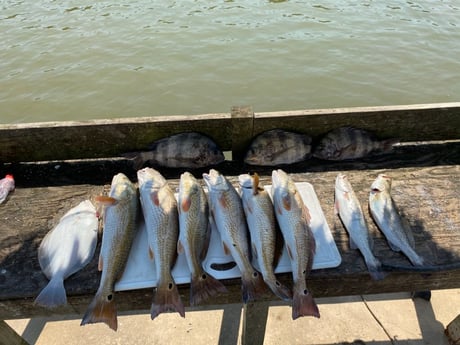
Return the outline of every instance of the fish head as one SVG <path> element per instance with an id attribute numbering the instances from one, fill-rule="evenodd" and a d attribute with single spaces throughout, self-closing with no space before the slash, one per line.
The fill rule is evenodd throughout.
<path id="1" fill-rule="evenodd" d="M 244 189 L 252 189 L 253 183 L 253 178 L 248 174 L 240 174 L 238 178 L 240 187 Z"/>
<path id="2" fill-rule="evenodd" d="M 391 178 L 387 175 L 383 174 L 379 174 L 378 176 L 371 185 L 371 192 L 376 193 L 385 191 L 390 192 L 391 188 Z"/>
<path id="3" fill-rule="evenodd" d="M 347 192 L 347 193 L 351 191 L 351 186 L 349 181 L 347 175 L 343 174 L 344 173 L 339 173 L 336 178 L 335 187 L 336 189 L 341 191 L 343 192 Z"/>
<path id="4" fill-rule="evenodd" d="M 203 162 L 203 166 L 215 165 L 220 163 L 224 161 L 225 159 L 223 152 L 213 143 L 209 143 L 207 151 L 203 152 L 200 158 Z"/>
<path id="5" fill-rule="evenodd" d="M 198 190 L 199 186 L 198 182 L 194 176 L 189 172 L 185 172 L 180 175 L 179 189 L 180 193 L 187 194 L 193 193 L 193 192 Z"/>
<path id="6" fill-rule="evenodd" d="M 341 152 L 338 148 L 335 141 L 325 136 L 317 146 L 314 151 L 313 154 L 314 157 L 327 160 L 332 160 L 339 159 L 340 157 Z"/>
<path id="7" fill-rule="evenodd" d="M 156 170 L 152 168 L 148 167 L 137 171 L 137 175 L 139 184 L 139 189 L 142 190 L 153 190 L 153 189 L 157 190 L 167 183 L 166 179 Z"/>
<path id="8" fill-rule="evenodd" d="M 113 177 L 111 185 L 111 189 L 109 195 L 112 199 L 119 200 L 127 199 L 132 196 L 133 192 L 134 192 L 134 188 L 132 183 L 127 176 L 122 173 L 118 173 Z"/>
<path id="9" fill-rule="evenodd" d="M 229 189 L 228 182 L 226 178 L 216 170 L 215 169 L 211 169 L 208 174 L 206 173 L 203 174 L 203 179 L 208 188 L 209 191 L 225 191 Z"/>

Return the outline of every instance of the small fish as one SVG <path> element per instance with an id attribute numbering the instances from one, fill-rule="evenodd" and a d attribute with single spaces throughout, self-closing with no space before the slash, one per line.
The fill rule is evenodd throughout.
<path id="1" fill-rule="evenodd" d="M 7 198 L 10 192 L 14 190 L 15 188 L 15 182 L 12 174 L 7 174 L 4 179 L 0 179 L 0 204 L 2 204 Z"/>
<path id="2" fill-rule="evenodd" d="M 203 189 L 193 175 L 188 172 L 184 172 L 180 178 L 178 201 L 179 227 L 178 254 L 184 253 L 191 273 L 190 300 L 190 305 L 198 305 L 204 300 L 219 293 L 228 292 L 223 284 L 209 274 L 205 272 L 202 266 L 202 261 L 205 259 L 209 244 L 211 232 L 209 221 L 209 208 L 207 198 Z"/>
<path id="3" fill-rule="evenodd" d="M 224 161 L 224 155 L 215 142 L 210 138 L 202 134 L 195 132 L 186 132 L 163 138 L 151 144 L 148 151 L 134 152 L 125 153 L 121 156 L 133 160 L 133 167 L 137 170 L 141 168 L 146 162 L 154 166 L 159 166 L 173 168 L 200 168 L 218 164 Z"/>
<path id="4" fill-rule="evenodd" d="M 262 276 L 252 265 L 250 259 L 250 253 L 248 245 L 248 231 L 241 200 L 237 192 L 231 183 L 222 175 L 218 171 L 211 169 L 208 174 L 204 173 L 203 178 L 208 188 L 208 192 L 211 214 L 218 230 L 223 244 L 225 255 L 231 254 L 241 272 L 243 301 L 245 303 L 251 300 L 258 298 L 261 293 L 265 292 L 266 288 Z"/>
<path id="5" fill-rule="evenodd" d="M 314 151 L 313 156 L 325 160 L 348 160 L 360 158 L 373 154 L 390 152 L 398 140 L 392 139 L 382 140 L 378 140 L 370 133 L 362 129 L 358 129 L 350 127 L 341 127 L 327 133 L 320 141 Z"/>
<path id="6" fill-rule="evenodd" d="M 117 312 L 115 303 L 114 286 L 116 282 L 122 275 L 125 267 L 135 234 L 138 211 L 138 198 L 137 191 L 133 183 L 123 174 L 119 173 L 113 177 L 109 196 L 100 196 L 95 200 L 105 205 L 103 227 L 103 235 L 98 267 L 102 272 L 100 283 L 99 287 L 93 300 L 89 306 L 82 320 L 81 325 L 90 323 L 105 322 L 112 330 L 117 330 Z"/>
<path id="7" fill-rule="evenodd" d="M 281 129 L 274 129 L 262 133 L 255 137 L 249 147 L 243 162 L 252 165 L 269 166 L 273 166 L 285 164 L 290 164 L 302 161 L 308 159 L 311 153 L 311 138 L 304 134 L 286 131 Z"/>
<path id="8" fill-rule="evenodd" d="M 151 320 L 155 319 L 159 314 L 167 311 L 174 310 L 178 312 L 182 317 L 185 317 L 185 310 L 171 272 L 177 257 L 177 247 L 179 231 L 177 203 L 173 192 L 166 180 L 159 172 L 151 168 L 145 168 L 138 171 L 137 175 L 139 183 L 140 199 L 146 225 L 148 237 L 150 254 L 154 262 L 157 274 L 157 280 L 155 296 L 151 308 Z"/>
<path id="9" fill-rule="evenodd" d="M 284 300 L 289 300 L 293 297 L 290 290 L 278 281 L 274 273 L 275 260 L 278 253 L 278 260 L 282 250 L 276 251 L 276 245 L 280 245 L 281 239 L 276 235 L 279 231 L 276 221 L 272 202 L 268 193 L 263 188 L 259 187 L 259 177 L 256 173 L 252 178 L 249 174 L 243 174 L 239 176 L 239 181 L 242 191 L 242 203 L 250 233 L 252 249 L 252 254 L 256 259 L 264 280 L 275 295 Z"/>
<path id="10" fill-rule="evenodd" d="M 369 206 L 370 212 L 375 222 L 386 237 L 391 248 L 395 251 L 402 251 L 409 259 L 414 266 L 423 266 L 424 260 L 414 251 L 415 242 L 411 231 L 407 224 L 404 224 L 403 220 L 398 212 L 395 204 L 391 196 L 391 178 L 383 174 L 379 174 L 372 184 L 369 199 Z"/>
<path id="11" fill-rule="evenodd" d="M 335 208 L 342 221 L 344 226 L 348 233 L 350 238 L 350 245 L 351 249 L 359 249 L 363 256 L 370 274 L 374 280 L 379 280 L 384 278 L 384 274 L 382 271 L 380 262 L 372 253 L 373 242 L 370 236 L 368 226 L 366 221 L 360 204 L 346 175 L 342 174 L 338 174 L 335 184 Z"/>
<path id="12" fill-rule="evenodd" d="M 310 225 L 311 216 L 307 207 L 304 203 L 292 179 L 282 170 L 280 169 L 272 171 L 272 191 L 275 214 L 281 229 L 291 264 L 294 284 L 293 292 L 292 313 L 292 320 L 302 316 L 311 316 L 320 317 L 320 313 L 311 293 L 308 289 L 306 283 L 306 279 L 312 267 L 316 248 L 316 243 Z"/>
<path id="13" fill-rule="evenodd" d="M 86 200 L 69 210 L 60 220 L 58 224 L 49 232 L 45 236 L 40 245 L 38 251 L 38 258 L 40 266 L 43 272 L 50 281 L 44 289 L 39 294 L 34 303 L 48 308 L 52 308 L 67 304 L 66 292 L 64 286 L 64 280 L 71 275 L 77 272 L 87 265 L 93 258 L 97 243 L 98 219 L 96 216 L 96 210 L 91 201 Z"/>

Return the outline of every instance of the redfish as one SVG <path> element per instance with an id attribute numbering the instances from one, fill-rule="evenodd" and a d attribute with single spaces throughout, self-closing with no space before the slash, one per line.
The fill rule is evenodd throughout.
<path id="1" fill-rule="evenodd" d="M 205 271 L 202 266 L 202 262 L 206 256 L 207 250 L 209 245 L 211 230 L 209 220 L 209 205 L 204 190 L 194 176 L 188 172 L 184 172 L 180 177 L 179 191 L 178 196 L 179 230 L 178 250 L 179 254 L 184 253 L 191 273 L 190 298 L 190 304 L 195 305 L 199 304 L 206 299 L 217 294 L 226 292 L 227 290 L 223 284 Z"/>
<path id="2" fill-rule="evenodd" d="M 371 190 L 369 196 L 369 206 L 370 212 L 375 222 L 386 238 L 393 251 L 402 251 L 409 259 L 414 266 L 423 266 L 424 260 L 414 251 L 415 243 L 412 232 L 404 222 L 397 210 L 396 206 L 391 196 L 391 177 L 380 173 L 371 186 Z"/>
<path id="3" fill-rule="evenodd" d="M 119 173 L 112 178 L 111 189 L 108 197 L 101 196 L 95 200 L 105 205 L 103 227 L 103 235 L 98 267 L 102 272 L 99 287 L 93 300 L 89 306 L 82 320 L 81 325 L 90 323 L 105 322 L 112 330 L 117 330 L 117 312 L 115 302 L 114 285 L 122 276 L 135 235 L 138 215 L 138 198 L 137 191 L 133 183 L 123 174 Z"/>
<path id="4" fill-rule="evenodd" d="M 346 175 L 342 174 L 338 174 L 335 184 L 335 208 L 350 238 L 350 249 L 359 249 L 364 258 L 370 274 L 374 280 L 379 280 L 384 278 L 384 274 L 382 271 L 380 261 L 376 258 L 372 252 L 373 242 L 369 232 L 368 225 L 363 213 L 361 206 Z"/>
<path id="5" fill-rule="evenodd" d="M 164 177 L 157 170 L 150 168 L 144 168 L 137 172 L 139 184 L 140 199 L 145 221 L 148 237 L 150 253 L 154 261 L 157 274 L 156 290 L 151 308 L 151 320 L 155 319 L 159 314 L 171 310 L 175 310 L 183 317 L 185 317 L 185 310 L 176 285 L 171 273 L 177 257 L 177 245 L 179 232 L 177 202 L 175 198 L 174 193 Z"/>
<path id="6" fill-rule="evenodd" d="M 203 177 L 208 189 L 209 198 L 211 213 L 223 243 L 224 251 L 226 255 L 231 254 L 241 272 L 243 301 L 245 303 L 258 297 L 261 293 L 265 292 L 266 287 L 261 275 L 252 265 L 250 259 L 250 253 L 248 243 L 248 230 L 241 200 L 237 192 L 231 183 L 222 175 L 218 171 L 211 169 L 208 174 L 204 173 Z"/>
<path id="7" fill-rule="evenodd" d="M 281 236 L 277 237 L 279 231 L 275 217 L 272 201 L 267 191 L 263 188 L 259 186 L 259 178 L 257 174 L 253 176 L 246 174 L 239 175 L 239 181 L 242 192 L 242 203 L 250 233 L 250 239 L 253 255 L 256 259 L 264 280 L 275 295 L 284 300 L 289 300 L 293 297 L 291 291 L 284 285 L 279 282 L 274 273 L 275 263 L 281 254 L 281 250 L 276 250 L 278 246 L 282 246 Z"/>
<path id="8" fill-rule="evenodd" d="M 311 216 L 307 207 L 304 203 L 292 179 L 282 170 L 280 169 L 272 171 L 272 191 L 275 214 L 282 232 L 289 258 L 291 263 L 294 285 L 293 290 L 292 313 L 292 320 L 302 316 L 311 316 L 320 317 L 320 313 L 311 293 L 308 289 L 306 280 L 313 264 L 316 247 L 316 243 L 310 225 Z"/>

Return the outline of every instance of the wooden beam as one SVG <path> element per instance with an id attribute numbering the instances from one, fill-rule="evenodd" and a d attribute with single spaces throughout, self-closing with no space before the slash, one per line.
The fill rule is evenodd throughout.
<path id="1" fill-rule="evenodd" d="M 0 345 L 28 345 L 28 343 L 9 326 L 5 321 L 1 320 L 0 321 Z"/>

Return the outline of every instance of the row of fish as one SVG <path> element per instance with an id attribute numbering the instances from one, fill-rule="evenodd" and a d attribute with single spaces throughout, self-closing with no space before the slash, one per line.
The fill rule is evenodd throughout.
<path id="1" fill-rule="evenodd" d="M 391 178 L 384 174 L 379 174 L 372 184 L 370 189 L 369 200 L 369 209 L 372 217 L 379 228 L 385 236 L 392 250 L 403 252 L 409 259 L 414 266 L 422 266 L 425 262 L 414 250 L 415 243 L 412 232 L 399 213 L 391 196 Z M 353 249 L 359 249 L 363 256 L 369 272 L 373 279 L 378 280 L 385 278 L 385 274 L 382 270 L 381 262 L 375 257 L 372 251 L 373 243 L 363 211 L 359 202 L 346 175 L 342 174 L 338 174 L 335 184 L 335 208 L 347 231 L 350 237 L 350 247 Z"/>
<path id="2" fill-rule="evenodd" d="M 208 199 L 197 180 L 188 172 L 181 174 L 178 200 L 162 174 L 151 168 L 145 168 L 138 171 L 140 203 L 148 231 L 149 249 L 159 275 L 151 310 L 151 319 L 166 311 L 176 311 L 184 318 L 184 307 L 171 273 L 178 252 L 185 253 L 191 273 L 190 302 L 195 305 L 208 297 L 227 291 L 223 284 L 204 271 L 201 264 L 206 254 L 210 233 L 209 220 L 214 221 L 227 254 L 231 254 L 241 273 L 243 302 L 247 302 L 256 298 L 267 290 L 267 285 L 276 295 L 285 300 L 293 300 L 292 319 L 306 315 L 319 316 L 319 311 L 306 285 L 306 277 L 311 269 L 315 248 L 315 241 L 309 226 L 310 215 L 290 177 L 283 170 L 275 170 L 272 177 L 273 187 L 273 205 L 268 194 L 259 185 L 258 176 L 240 175 L 242 197 L 224 176 L 214 169 L 203 175 L 203 179 L 208 189 Z M 99 264 L 102 274 L 100 284 L 95 296 L 83 318 L 81 325 L 104 321 L 111 329 L 117 330 L 117 316 L 115 304 L 114 284 L 121 277 L 134 236 L 138 199 L 135 186 L 124 174 L 118 174 L 113 179 L 109 197 L 99 197 L 98 201 L 106 205 L 104 212 L 104 229 Z M 293 292 L 277 280 L 274 273 L 276 226 L 277 222 L 280 226 L 292 267 L 294 284 Z M 256 257 L 261 273 L 252 266 L 251 254 Z"/>
<path id="3" fill-rule="evenodd" d="M 360 158 L 379 153 L 390 152 L 397 141 L 393 139 L 379 140 L 369 132 L 364 130 L 350 127 L 341 127 L 327 133 L 312 151 L 312 139 L 309 135 L 278 129 L 268 130 L 256 136 L 248 147 L 244 160 L 245 164 L 265 166 L 273 166 L 290 164 L 306 160 L 312 156 L 326 160 L 347 160 Z M 202 134 L 194 132 L 186 132 L 166 137 L 152 143 L 147 151 L 125 153 L 123 156 L 133 161 L 134 169 L 139 169 L 146 163 L 156 166 L 175 168 L 200 168 L 219 164 L 225 160 L 223 153 L 212 139 Z"/>

